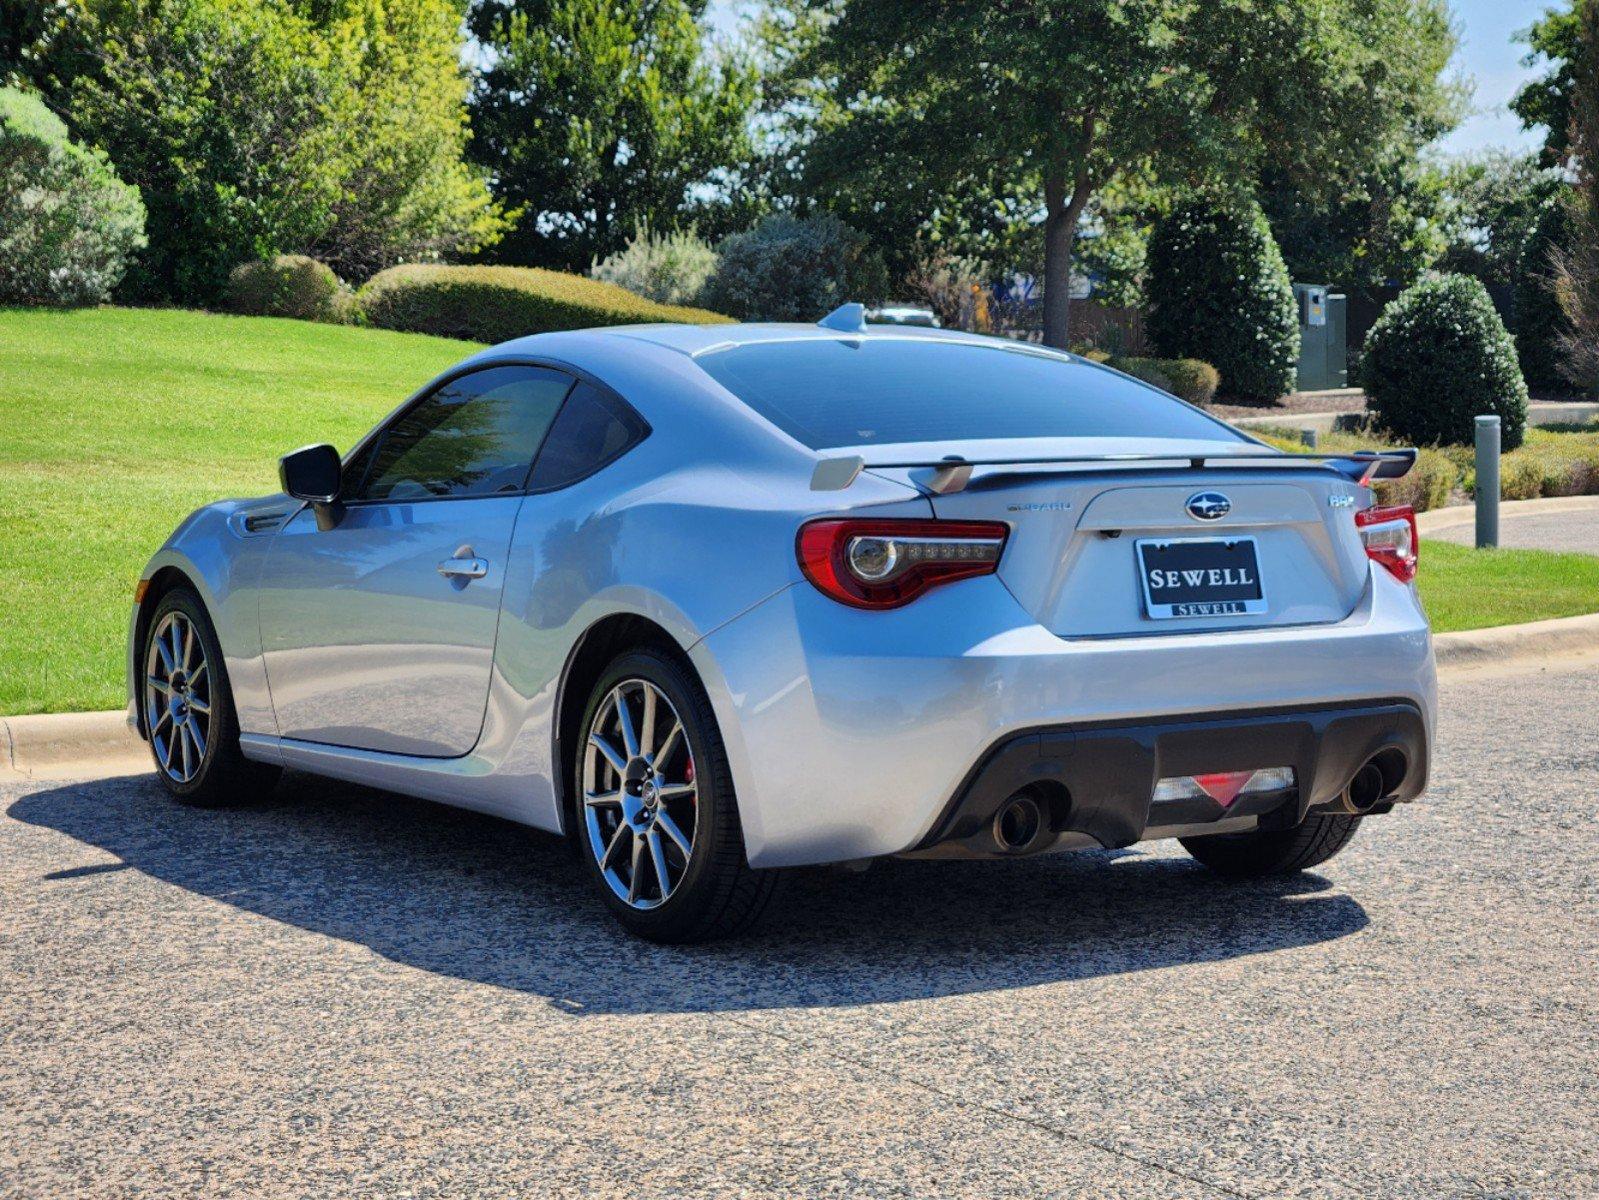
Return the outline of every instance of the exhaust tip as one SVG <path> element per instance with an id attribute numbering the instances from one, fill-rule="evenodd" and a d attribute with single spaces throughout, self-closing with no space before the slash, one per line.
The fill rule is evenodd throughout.
<path id="1" fill-rule="evenodd" d="M 1374 759 L 1364 764 L 1346 786 L 1340 797 L 1340 810 L 1353 815 L 1364 815 L 1379 803 L 1389 789 L 1383 772 Z"/>
<path id="2" fill-rule="evenodd" d="M 1018 793 L 1001 805 L 993 820 L 992 830 L 994 842 L 1001 851 L 1015 853 L 1026 849 L 1036 843 L 1043 828 L 1043 816 L 1037 801 L 1027 793 Z"/>

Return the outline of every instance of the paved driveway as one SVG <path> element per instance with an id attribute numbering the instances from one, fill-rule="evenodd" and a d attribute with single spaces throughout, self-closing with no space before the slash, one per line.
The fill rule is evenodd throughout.
<path id="1" fill-rule="evenodd" d="M 1561 551 L 1574 551 L 1599 555 L 1599 510 L 1576 510 L 1540 514 L 1530 513 L 1503 515 L 1500 524 L 1500 545 L 1504 547 Z M 1466 545 L 1474 545 L 1475 529 L 1473 522 L 1467 521 L 1423 536 Z"/>
<path id="2" fill-rule="evenodd" d="M 3 787 L 0 804 L 0 1194 L 245 1196 L 1034 1196 L 1593 1197 L 1599 1189 L 1599 670 L 1449 682 L 1436 783 L 1427 802 L 1368 825 L 1351 850 L 1316 874 L 1272 885 L 1226 885 L 1166 848 L 996 864 L 887 863 L 860 877 L 813 871 L 795 876 L 780 915 L 749 941 L 692 951 L 653 948 L 622 937 L 585 895 L 576 866 L 552 838 L 395 797 L 291 777 L 268 806 L 213 814 L 170 807 L 145 778 Z"/>

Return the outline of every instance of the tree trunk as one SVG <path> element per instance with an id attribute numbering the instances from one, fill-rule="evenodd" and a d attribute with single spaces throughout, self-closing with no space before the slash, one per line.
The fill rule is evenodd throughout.
<path id="1" fill-rule="evenodd" d="M 1075 214 L 1068 219 L 1068 208 L 1051 205 L 1045 226 L 1045 254 L 1043 312 L 1043 343 L 1053 348 L 1066 349 L 1069 344 L 1070 322 L 1070 284 L 1075 236 Z"/>
<path id="2" fill-rule="evenodd" d="M 1066 192 L 1066 179 L 1060 176 L 1045 178 L 1046 204 L 1043 333 L 1043 343 L 1053 348 L 1068 349 L 1070 329 L 1070 287 L 1076 228 L 1092 189 L 1084 168 L 1079 167 L 1069 197 Z"/>

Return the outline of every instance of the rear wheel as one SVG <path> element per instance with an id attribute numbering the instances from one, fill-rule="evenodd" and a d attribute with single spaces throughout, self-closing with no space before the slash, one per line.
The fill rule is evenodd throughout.
<path id="1" fill-rule="evenodd" d="M 775 889 L 777 873 L 748 867 L 729 766 L 709 702 L 697 680 L 675 658 L 648 649 L 622 653 L 602 674 L 588 700 L 574 761 L 576 833 L 586 867 L 605 904 L 629 931 L 653 941 L 676 943 L 706 941 L 741 931 L 756 922 Z"/>
<path id="2" fill-rule="evenodd" d="M 1203 836 L 1181 839 L 1181 844 L 1195 860 L 1223 875 L 1231 877 L 1255 877 L 1295 873 L 1326 862 L 1342 850 L 1353 837 L 1362 820 L 1361 816 L 1313 813 L 1294 829 Z"/>
<path id="3" fill-rule="evenodd" d="M 177 588 L 164 595 L 151 616 L 142 648 L 141 714 L 158 777 L 175 800 L 197 806 L 225 806 L 244 802 L 272 788 L 280 773 L 279 768 L 246 760 L 238 745 L 239 729 L 217 636 L 198 596 L 188 588 Z"/>

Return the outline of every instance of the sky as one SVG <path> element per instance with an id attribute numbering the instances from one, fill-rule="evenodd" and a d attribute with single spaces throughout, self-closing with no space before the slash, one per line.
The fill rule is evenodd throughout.
<path id="1" fill-rule="evenodd" d="M 1531 149 L 1542 143 L 1541 132 L 1525 132 L 1505 106 L 1521 84 L 1535 72 L 1520 65 L 1527 47 L 1512 40 L 1513 35 L 1528 28 L 1551 5 L 1550 0 L 1451 0 L 1450 6 L 1459 27 L 1460 43 L 1452 68 L 1475 81 L 1471 115 L 1440 144 L 1447 154 L 1469 153 L 1491 147 Z M 736 30 L 740 12 L 753 7 L 748 0 L 710 0 L 709 15 L 713 28 L 724 34 Z"/>

